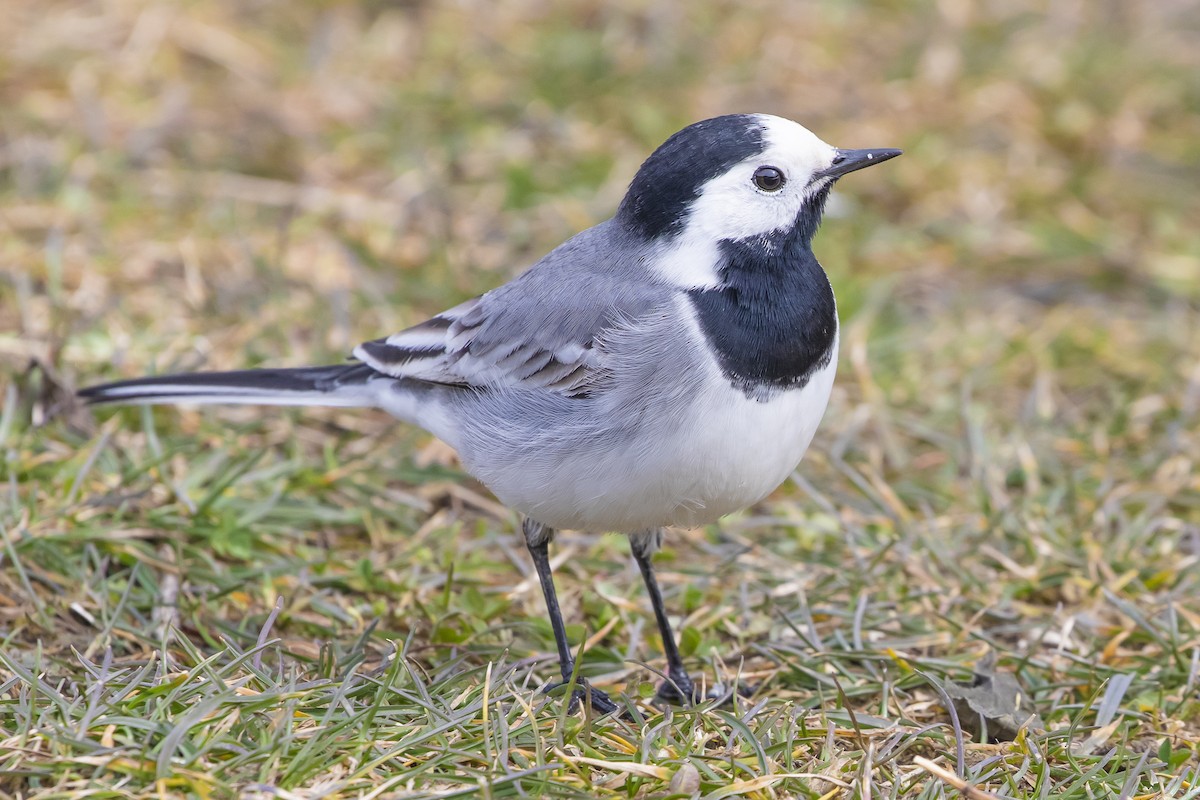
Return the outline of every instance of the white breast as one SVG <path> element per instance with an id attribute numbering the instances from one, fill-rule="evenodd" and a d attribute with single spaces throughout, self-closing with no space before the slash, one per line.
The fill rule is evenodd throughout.
<path id="1" fill-rule="evenodd" d="M 687 526 L 705 524 L 759 501 L 784 482 L 801 461 L 824 414 L 830 395 L 836 369 L 837 339 L 828 364 L 813 374 L 803 388 L 779 391 L 765 401 L 752 400 L 725 381 L 720 390 L 710 391 L 699 409 L 691 442 L 681 447 L 676 459 L 690 484 L 680 489 L 692 501 L 680 505 L 669 524 Z"/>

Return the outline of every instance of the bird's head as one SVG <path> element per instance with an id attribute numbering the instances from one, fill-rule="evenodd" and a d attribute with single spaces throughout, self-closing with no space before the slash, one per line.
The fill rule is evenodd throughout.
<path id="1" fill-rule="evenodd" d="M 819 224 L 829 190 L 840 176 L 900 155 L 900 150 L 883 148 L 847 150 L 831 146 L 799 124 L 786 119 L 764 114 L 722 116 L 695 123 L 671 136 L 642 164 L 618 210 L 617 221 L 644 239 L 703 260 L 701 251 L 717 247 L 722 242 L 762 240 L 765 246 L 797 238 L 807 244 Z M 702 263 L 697 263 L 672 278 L 684 284 L 701 285 L 711 282 Z"/>

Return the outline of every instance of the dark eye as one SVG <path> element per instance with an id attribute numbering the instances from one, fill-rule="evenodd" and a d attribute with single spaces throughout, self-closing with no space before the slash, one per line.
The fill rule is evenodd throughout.
<path id="1" fill-rule="evenodd" d="M 763 191 L 772 192 L 778 191 L 785 184 L 785 179 L 781 170 L 772 166 L 761 166 L 754 171 L 753 180 L 756 186 Z"/>

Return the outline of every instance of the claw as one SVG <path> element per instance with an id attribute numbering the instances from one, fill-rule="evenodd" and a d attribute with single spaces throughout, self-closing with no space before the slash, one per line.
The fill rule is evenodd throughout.
<path id="1" fill-rule="evenodd" d="M 661 702 L 676 705 L 692 705 L 705 699 L 698 695 L 695 685 L 691 678 L 685 674 L 672 676 L 661 683 L 656 692 L 655 699 Z"/>
<path id="2" fill-rule="evenodd" d="M 733 698 L 733 693 L 729 691 L 729 687 L 718 685 L 711 688 L 707 694 L 700 694 L 698 689 L 690 677 L 685 675 L 679 675 L 663 681 L 657 689 L 655 698 L 658 702 L 676 705 L 695 705 L 708 700 L 723 700 L 722 705 L 729 704 Z M 744 698 L 751 697 L 754 692 L 753 688 L 740 684 L 737 688 L 737 695 Z"/>
<path id="3" fill-rule="evenodd" d="M 574 715 L 578 710 L 581 702 L 586 704 L 590 702 L 591 707 L 597 715 L 604 716 L 619 711 L 620 707 L 604 692 L 594 688 L 584 681 L 578 681 L 568 704 L 567 713 Z M 544 690 L 542 694 L 549 694 L 566 686 L 568 681 L 562 681 L 548 685 Z"/>

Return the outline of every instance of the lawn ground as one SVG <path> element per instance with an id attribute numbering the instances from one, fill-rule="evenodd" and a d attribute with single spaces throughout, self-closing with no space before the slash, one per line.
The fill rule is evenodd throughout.
<path id="1" fill-rule="evenodd" d="M 0 45 L 0 798 L 543 796 L 566 797 L 1200 797 L 1200 285 L 1200 14 L 1193 3 L 859 3 L 421 2 L 7 2 Z M 659 711 L 647 702 L 662 664 L 652 617 L 623 539 L 568 532 L 552 550 L 572 641 L 585 647 L 584 673 L 631 707 L 628 720 L 571 717 L 536 688 L 554 676 L 553 640 L 515 521 L 428 436 L 366 411 L 245 409 L 85 411 L 69 401 L 73 387 L 157 370 L 335 363 L 357 342 L 397 330 L 502 282 L 569 235 L 610 215 L 640 160 L 670 132 L 705 115 L 758 110 L 796 118 L 838 146 L 901 146 L 904 157 L 841 183 L 815 247 L 837 290 L 843 334 L 838 383 L 817 442 L 794 479 L 760 505 L 703 530 L 672 532 L 658 560 L 667 601 L 687 626 L 681 644 L 694 674 L 758 688 L 733 706 Z M 1027 691 L 1044 724 L 997 743 L 973 734 L 942 696 L 988 654 Z"/>

